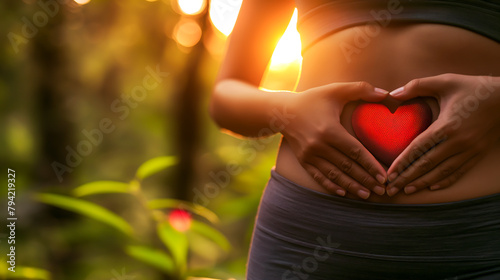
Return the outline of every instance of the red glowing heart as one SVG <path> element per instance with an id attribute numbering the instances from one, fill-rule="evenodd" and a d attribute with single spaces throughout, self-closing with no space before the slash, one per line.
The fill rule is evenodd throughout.
<path id="1" fill-rule="evenodd" d="M 377 103 L 364 103 L 357 106 L 352 115 L 352 124 L 354 132 L 359 140 L 376 158 L 387 166 L 390 166 L 397 157 L 410 143 L 432 123 L 432 111 L 428 104 L 418 98 L 401 104 L 393 113 L 385 105 Z"/>

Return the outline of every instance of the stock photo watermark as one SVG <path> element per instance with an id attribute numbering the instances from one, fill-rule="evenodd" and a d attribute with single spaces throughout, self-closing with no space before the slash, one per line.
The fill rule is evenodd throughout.
<path id="1" fill-rule="evenodd" d="M 239 10 L 242 4 L 242 0 L 219 0 L 215 1 L 211 0 L 211 8 L 213 11 L 216 17 L 218 17 L 218 20 L 223 20 L 227 18 L 227 14 L 234 15 L 236 10 Z"/>
<path id="2" fill-rule="evenodd" d="M 333 254 L 336 248 L 340 247 L 340 244 L 331 241 L 331 236 L 329 235 L 324 239 L 319 236 L 316 240 L 318 244 L 310 256 L 303 259 L 299 265 L 292 265 L 290 269 L 285 271 L 282 275 L 281 280 L 304 280 L 309 278 L 319 267 L 319 263 L 324 262 Z"/>
<path id="3" fill-rule="evenodd" d="M 363 28 L 359 28 L 353 29 L 356 33 L 351 42 L 342 41 L 339 46 L 348 64 L 352 61 L 352 56 L 361 53 L 362 49 L 367 48 L 375 37 L 378 36 L 383 28 L 388 26 L 392 20 L 394 15 L 401 13 L 404 9 L 399 0 L 390 0 L 387 4 L 387 8 L 382 10 L 371 10 L 370 14 L 373 19 L 365 24 Z"/>
<path id="4" fill-rule="evenodd" d="M 451 130 L 454 131 L 458 130 L 461 126 L 464 120 L 468 119 L 471 115 L 479 109 L 481 102 L 485 102 L 496 90 L 495 85 L 500 86 L 499 82 L 494 81 L 494 77 L 490 76 L 479 77 L 480 83 L 474 91 L 474 93 L 468 96 L 461 102 L 453 105 L 452 109 L 454 113 L 451 119 Z M 426 140 L 421 147 L 417 147 L 410 155 L 409 159 L 404 161 L 404 165 L 400 165 L 398 172 L 401 173 L 409 166 L 424 154 L 432 152 L 434 147 L 449 138 L 448 137 L 443 130 L 438 130 L 433 133 L 431 138 L 426 139 Z"/>
<path id="5" fill-rule="evenodd" d="M 45 27 L 49 23 L 52 18 L 56 17 L 61 10 L 61 5 L 77 5 L 74 1 L 68 0 L 38 0 L 36 3 L 39 8 L 36 12 L 33 13 L 31 17 L 23 16 L 20 20 L 22 24 L 21 29 L 15 32 L 12 31 L 7 34 L 7 38 L 10 42 L 11 46 L 16 54 L 20 52 L 23 46 L 29 43 L 29 41 L 39 34 L 40 30 Z"/>
<path id="6" fill-rule="evenodd" d="M 495 84 L 500 86 L 500 83 L 494 81 L 492 76 L 481 77 L 481 75 L 480 79 L 481 83 L 475 90 L 473 95 L 470 95 L 465 98 L 462 103 L 455 104 L 453 110 L 455 114 L 453 118 L 454 123 L 452 127 L 454 129 L 458 129 L 461 125 L 463 120 L 469 118 L 473 112 L 477 111 L 480 105 L 480 102 L 488 99 L 495 90 Z"/>
<path id="7" fill-rule="evenodd" d="M 135 280 L 137 276 L 138 275 L 129 275 L 126 271 L 124 267 L 121 270 L 121 272 L 119 272 L 113 269 L 111 272 L 111 273 L 113 276 L 114 277 L 109 280 Z"/>
<path id="8" fill-rule="evenodd" d="M 69 144 L 65 148 L 67 152 L 64 163 L 54 161 L 51 165 L 59 181 L 62 182 L 64 173 L 72 173 L 74 169 L 82 163 L 84 158 L 92 153 L 95 147 L 99 146 L 103 141 L 105 135 L 114 132 L 117 127 L 111 118 L 102 118 L 99 122 L 98 127 L 90 130 L 83 129 L 81 132 L 84 139 L 80 140 L 73 149 Z M 131 109 L 137 108 L 140 102 L 144 101 L 147 97 L 149 92 L 157 88 L 169 74 L 168 72 L 162 72 L 158 64 L 155 69 L 149 66 L 146 67 L 147 74 L 142 78 L 142 84 L 136 86 L 131 90 L 129 94 L 123 94 L 112 102 L 110 106 L 110 111 L 118 115 L 118 119 L 122 121 L 126 119 L 130 114 Z"/>
<path id="9" fill-rule="evenodd" d="M 16 170 L 9 168 L 7 170 L 7 185 L 8 189 L 7 198 L 7 212 L 6 225 L 8 233 L 8 239 L 7 243 L 10 245 L 8 249 L 7 258 L 8 270 L 15 273 L 16 261 L 16 224 L 17 220 L 16 211 Z"/>

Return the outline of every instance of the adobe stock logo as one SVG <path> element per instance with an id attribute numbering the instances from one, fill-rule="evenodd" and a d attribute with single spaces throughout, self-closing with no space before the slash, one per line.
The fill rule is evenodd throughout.
<path id="1" fill-rule="evenodd" d="M 21 18 L 22 26 L 20 32 L 16 33 L 14 32 L 10 32 L 6 35 L 16 55 L 20 51 L 22 46 L 27 44 L 29 40 L 35 37 L 39 32 L 40 28 L 44 27 L 49 23 L 50 19 L 55 17 L 59 13 L 61 9 L 61 5 L 69 4 L 78 5 L 74 2 L 69 0 L 48 0 L 46 1 L 40 0 L 36 2 L 40 9 L 33 14 L 30 18 L 24 16 Z"/>
<path id="2" fill-rule="evenodd" d="M 316 241 L 318 244 L 315 248 L 313 252 L 310 256 L 303 259 L 301 265 L 293 265 L 290 270 L 285 271 L 282 275 L 281 280 L 299 280 L 314 279 L 310 278 L 311 274 L 315 272 L 319 267 L 319 263 L 324 262 L 333 254 L 336 248 L 340 247 L 340 243 L 335 243 L 331 241 L 331 237 L 329 234 L 326 238 L 326 240 L 320 237 L 317 237 Z"/>
<path id="3" fill-rule="evenodd" d="M 399 0 L 389 0 L 387 3 L 386 9 L 378 10 L 371 10 L 370 13 L 372 20 L 367 22 L 362 28 L 355 28 L 354 30 L 355 34 L 351 42 L 347 41 L 342 41 L 339 46 L 347 62 L 350 63 L 353 55 L 361 54 L 362 50 L 368 47 L 374 38 L 378 36 L 383 28 L 388 26 L 392 21 L 394 16 L 401 13 L 404 9 Z"/>
<path id="4" fill-rule="evenodd" d="M 127 274 L 125 268 L 122 268 L 120 273 L 117 271 L 116 270 L 112 270 L 111 272 L 113 275 L 115 277 L 109 280 L 133 280 L 138 276 L 134 275 L 131 275 Z"/>

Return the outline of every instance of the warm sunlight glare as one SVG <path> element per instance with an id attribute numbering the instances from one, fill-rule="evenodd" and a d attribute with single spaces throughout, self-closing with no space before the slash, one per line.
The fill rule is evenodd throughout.
<path id="1" fill-rule="evenodd" d="M 90 2 L 90 0 L 75 0 L 73 1 L 80 5 L 84 5 Z"/>
<path id="2" fill-rule="evenodd" d="M 178 0 L 178 3 L 179 7 L 184 14 L 189 15 L 194 15 L 200 13 L 205 8 L 206 2 L 205 0 Z"/>
<path id="3" fill-rule="evenodd" d="M 297 8 L 295 11 L 289 24 L 287 28 L 276 47 L 271 59 L 270 70 L 279 70 L 285 68 L 289 65 L 293 63 L 300 64 L 302 60 L 301 51 L 301 45 L 300 36 L 296 28 L 297 22 Z"/>
<path id="4" fill-rule="evenodd" d="M 209 15 L 210 13 L 210 18 L 215 27 L 222 33 L 228 36 L 231 32 L 233 28 L 241 6 L 243 0 L 212 0 L 210 6 Z"/>

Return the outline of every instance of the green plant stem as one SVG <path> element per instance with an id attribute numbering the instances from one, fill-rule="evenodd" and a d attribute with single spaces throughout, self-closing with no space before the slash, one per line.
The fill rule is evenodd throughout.
<path id="1" fill-rule="evenodd" d="M 148 212 L 151 217 L 151 218 L 155 221 L 157 229 L 162 223 L 166 222 L 163 213 L 160 211 L 151 209 L 148 205 L 148 201 L 146 197 L 143 192 L 141 182 L 138 180 L 134 180 L 130 182 L 132 195 L 134 195 L 142 206 Z M 177 270 L 175 275 L 170 275 L 172 276 L 174 280 L 182 280 L 181 274 L 183 273 L 179 270 Z"/>

